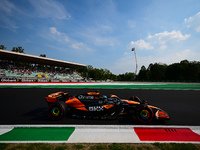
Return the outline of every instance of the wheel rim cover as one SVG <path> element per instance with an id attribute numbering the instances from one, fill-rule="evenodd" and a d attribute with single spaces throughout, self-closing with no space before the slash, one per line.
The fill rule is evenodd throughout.
<path id="1" fill-rule="evenodd" d="M 150 114 L 148 110 L 142 110 L 140 113 L 141 118 L 144 119 L 148 119 L 150 116 Z"/>
<path id="2" fill-rule="evenodd" d="M 55 107 L 53 108 L 52 108 L 51 113 L 53 116 L 57 116 L 61 113 L 60 112 L 59 108 Z"/>

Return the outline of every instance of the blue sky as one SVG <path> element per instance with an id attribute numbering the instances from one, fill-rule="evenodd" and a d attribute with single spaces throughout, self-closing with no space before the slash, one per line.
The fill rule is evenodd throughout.
<path id="1" fill-rule="evenodd" d="M 199 0 L 125 0 L 36 0 L 0 0 L 0 45 L 5 45 L 9 51 L 14 47 L 21 46 L 25 49 L 25 53 L 35 55 L 46 54 L 48 58 L 56 59 L 89 65 L 91 65 L 95 68 L 101 68 L 108 69 L 115 74 L 121 74 L 127 72 L 135 72 L 135 62 L 134 53 L 130 50 L 135 46 L 137 57 L 139 71 L 143 64 L 146 68 L 151 63 L 162 63 L 171 64 L 186 59 L 190 61 L 200 61 L 200 4 Z"/>

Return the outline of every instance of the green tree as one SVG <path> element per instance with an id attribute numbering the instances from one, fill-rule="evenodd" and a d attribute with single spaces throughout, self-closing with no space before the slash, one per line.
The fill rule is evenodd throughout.
<path id="1" fill-rule="evenodd" d="M 185 71 L 183 71 L 187 68 L 184 68 L 185 65 L 179 63 L 175 63 L 170 65 L 167 67 L 166 75 L 166 79 L 169 80 L 176 80 L 176 81 L 180 80 L 178 81 L 183 80 L 189 80 L 185 77 L 188 75 L 184 74 Z"/>
<path id="2" fill-rule="evenodd" d="M 82 77 L 88 77 L 88 70 L 86 66 L 78 68 L 75 70 L 80 73 Z"/>
<path id="3" fill-rule="evenodd" d="M 191 61 L 188 68 L 190 69 L 188 69 L 189 75 L 189 79 L 191 80 L 195 80 L 200 81 L 200 62 L 194 61 L 192 63 Z"/>
<path id="4" fill-rule="evenodd" d="M 130 72 L 126 72 L 125 74 L 119 74 L 118 79 L 120 81 L 133 81 L 135 77 L 135 74 Z"/>
<path id="5" fill-rule="evenodd" d="M 88 74 L 88 78 L 93 78 L 94 74 L 93 76 L 93 70 L 94 70 L 92 65 L 88 65 L 87 68 Z"/>
<path id="6" fill-rule="evenodd" d="M 105 80 L 110 79 L 111 79 L 112 73 L 111 74 L 110 70 L 106 69 L 104 71 L 104 78 Z"/>
<path id="7" fill-rule="evenodd" d="M 141 67 L 141 68 L 137 77 L 137 80 L 148 80 L 149 79 L 148 76 L 148 71 L 144 65 Z"/>
<path id="8" fill-rule="evenodd" d="M 5 50 L 6 50 L 6 47 L 4 45 L 0 45 L 0 49 Z"/>
<path id="9" fill-rule="evenodd" d="M 150 77 L 149 76 L 150 80 L 164 80 L 165 79 L 165 75 L 167 67 L 167 65 L 166 64 L 162 64 L 156 63 L 152 65 L 150 64 L 152 66 L 149 67 L 150 71 L 149 73 Z"/>
<path id="10" fill-rule="evenodd" d="M 13 49 L 11 51 L 15 52 L 24 53 L 24 49 L 20 46 L 16 47 L 13 47 Z"/>
<path id="11" fill-rule="evenodd" d="M 46 57 L 46 54 L 40 54 L 40 57 Z"/>

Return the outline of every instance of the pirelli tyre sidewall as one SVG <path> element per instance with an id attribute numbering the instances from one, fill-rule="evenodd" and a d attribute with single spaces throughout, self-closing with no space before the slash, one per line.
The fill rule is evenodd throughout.
<path id="1" fill-rule="evenodd" d="M 59 120 L 65 116 L 67 112 L 67 105 L 62 101 L 58 101 L 58 102 L 51 104 L 48 109 L 48 113 L 49 117 L 53 120 Z"/>
<path id="2" fill-rule="evenodd" d="M 147 124 L 151 122 L 154 116 L 154 114 L 151 108 L 150 108 L 146 105 L 141 105 L 139 106 L 138 107 L 136 112 L 136 116 L 139 121 L 143 123 Z"/>

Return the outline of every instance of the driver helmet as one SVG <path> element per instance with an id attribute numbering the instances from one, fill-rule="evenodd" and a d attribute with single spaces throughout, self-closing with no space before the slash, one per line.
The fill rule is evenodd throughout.
<path id="1" fill-rule="evenodd" d="M 105 95 L 103 95 L 103 99 L 106 99 L 108 97 Z"/>

